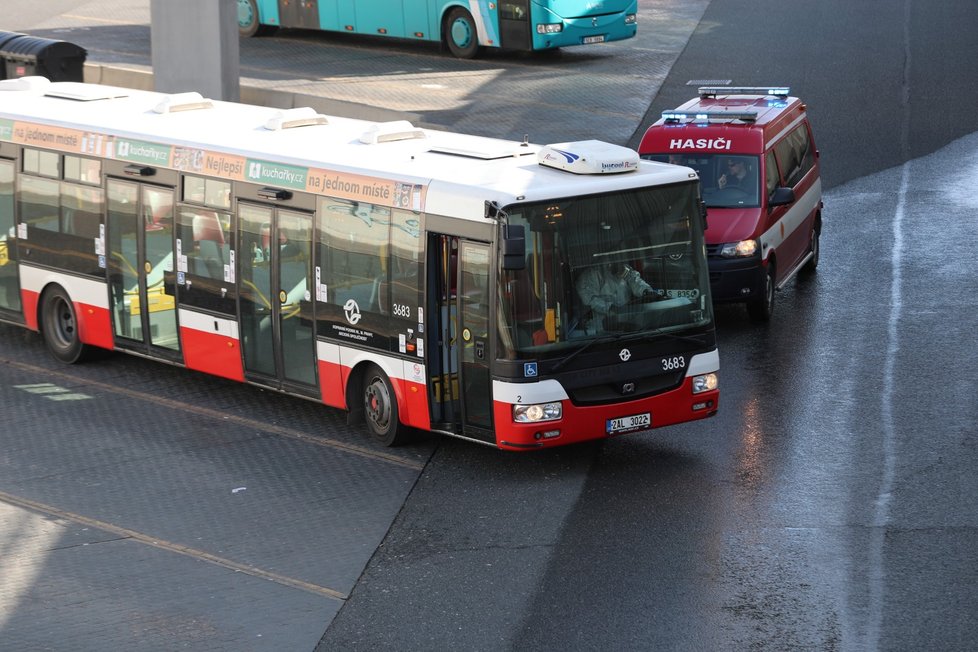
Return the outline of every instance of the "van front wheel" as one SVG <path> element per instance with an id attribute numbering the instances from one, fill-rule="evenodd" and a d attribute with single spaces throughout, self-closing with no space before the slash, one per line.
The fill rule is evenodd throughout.
<path id="1" fill-rule="evenodd" d="M 764 286 L 763 295 L 758 298 L 747 301 L 747 308 L 748 314 L 752 321 L 759 322 L 767 322 L 771 319 L 773 312 L 775 300 L 775 266 L 773 261 L 768 264 L 766 273 L 764 279 Z"/>

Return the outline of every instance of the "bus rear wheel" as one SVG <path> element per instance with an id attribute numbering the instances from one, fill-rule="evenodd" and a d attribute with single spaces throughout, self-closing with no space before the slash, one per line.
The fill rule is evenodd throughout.
<path id="1" fill-rule="evenodd" d="M 91 348 L 81 342 L 74 305 L 63 288 L 55 286 L 45 292 L 42 299 L 41 316 L 41 329 L 47 347 L 54 357 L 64 363 L 72 364 L 84 360 Z"/>
<path id="2" fill-rule="evenodd" d="M 256 0 L 237 0 L 239 36 L 245 38 L 264 35 L 273 32 L 275 28 L 274 26 L 261 25 Z"/>
<path id="3" fill-rule="evenodd" d="M 400 424 L 396 398 L 390 380 L 382 370 L 375 365 L 371 365 L 365 371 L 362 394 L 364 414 L 367 427 L 373 437 L 382 444 L 389 447 L 396 446 L 406 443 L 409 438 L 406 427 Z"/>
<path id="4" fill-rule="evenodd" d="M 479 48 L 477 28 L 471 14 L 465 8 L 455 7 L 449 13 L 445 22 L 444 39 L 450 52 L 456 57 L 462 59 L 472 59 L 478 54 Z"/>

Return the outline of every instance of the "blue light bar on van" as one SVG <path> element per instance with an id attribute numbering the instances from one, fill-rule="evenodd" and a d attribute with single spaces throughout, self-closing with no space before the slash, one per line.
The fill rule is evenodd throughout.
<path id="1" fill-rule="evenodd" d="M 752 122 L 756 121 L 757 113 L 752 111 L 737 112 L 733 111 L 702 111 L 688 112 L 672 110 L 672 111 L 662 111 L 662 118 L 667 123 L 674 123 L 686 121 L 701 122 L 713 120 L 740 120 L 746 122 Z"/>
<path id="2" fill-rule="evenodd" d="M 781 97 L 787 97 L 790 93 L 790 88 L 785 86 L 746 87 L 724 86 L 705 86 L 698 88 L 698 92 L 701 98 L 715 97 L 719 95 L 757 95 Z"/>

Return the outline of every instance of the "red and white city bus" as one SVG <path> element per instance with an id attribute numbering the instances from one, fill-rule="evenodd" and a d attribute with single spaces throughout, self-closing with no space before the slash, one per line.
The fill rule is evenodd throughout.
<path id="1" fill-rule="evenodd" d="M 402 443 L 414 427 L 512 450 L 532 449 L 613 436 L 712 416 L 718 408 L 718 358 L 705 255 L 698 179 L 691 169 L 640 161 L 635 151 L 594 141 L 543 146 L 416 128 L 407 122 L 377 123 L 323 116 L 309 109 L 282 110 L 207 100 L 196 93 L 168 94 L 24 77 L 0 82 L 0 319 L 40 332 L 54 357 L 73 364 L 95 348 L 128 352 L 321 402 L 364 420 L 373 436 L 387 445 Z M 581 297 L 576 284 L 588 269 L 613 266 L 655 290 L 599 318 Z"/>
<path id="2" fill-rule="evenodd" d="M 805 104 L 785 87 L 699 87 L 699 96 L 670 111 L 664 111 L 661 118 L 648 128 L 638 150 L 644 159 L 687 165 L 700 173 L 703 197 L 709 211 L 706 239 L 713 300 L 717 302 L 745 302 L 751 319 L 768 322 L 774 310 L 775 292 L 801 271 L 814 271 L 819 261 L 822 198 L 818 156 Z"/>

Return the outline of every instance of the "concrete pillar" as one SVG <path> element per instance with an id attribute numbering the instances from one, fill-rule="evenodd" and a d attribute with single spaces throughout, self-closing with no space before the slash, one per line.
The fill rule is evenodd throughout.
<path id="1" fill-rule="evenodd" d="M 239 42 L 237 23 L 237 0 L 151 0 L 151 52 L 155 90 L 168 93 L 196 91 L 209 98 L 217 100 L 238 101 L 240 97 Z"/>

